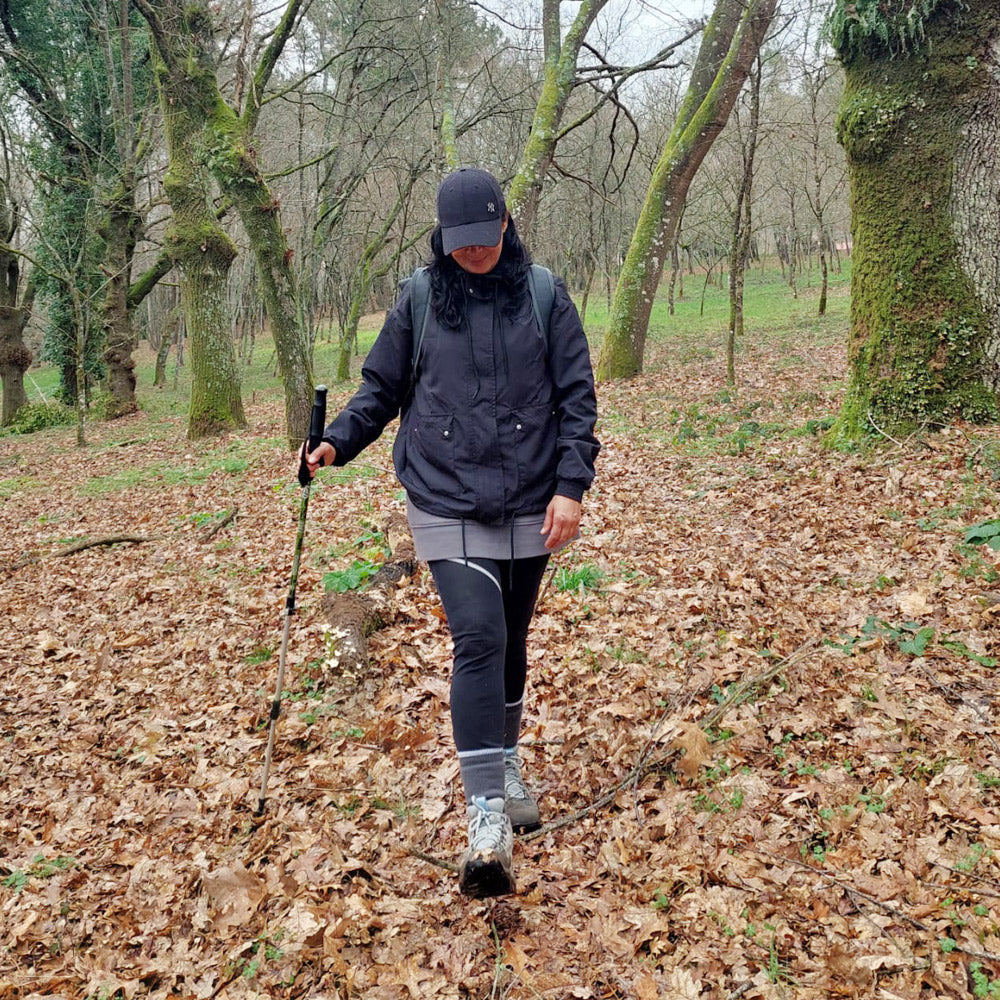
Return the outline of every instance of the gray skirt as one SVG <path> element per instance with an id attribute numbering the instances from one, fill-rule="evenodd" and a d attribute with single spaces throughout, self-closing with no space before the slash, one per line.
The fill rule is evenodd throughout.
<path id="1" fill-rule="evenodd" d="M 407 498 L 407 515 L 418 559 L 426 561 L 460 558 L 484 558 L 498 560 L 530 558 L 557 552 L 569 542 L 552 549 L 545 548 L 546 536 L 541 534 L 545 513 L 517 516 L 511 522 L 499 525 L 489 525 L 467 519 L 439 517 L 419 509 Z"/>

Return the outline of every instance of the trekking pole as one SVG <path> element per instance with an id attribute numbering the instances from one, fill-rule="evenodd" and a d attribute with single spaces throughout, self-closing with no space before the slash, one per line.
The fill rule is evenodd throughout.
<path id="1" fill-rule="evenodd" d="M 316 387 L 311 414 L 309 432 L 300 457 L 298 479 L 302 490 L 289 590 L 285 605 L 285 613 L 276 688 L 270 711 L 269 728 L 257 814 L 263 815 L 269 773 L 276 734 L 277 722 L 280 714 L 291 619 L 295 609 L 295 598 L 311 483 L 311 478 L 306 462 L 306 454 L 312 452 L 321 443 L 325 422 L 327 387 L 322 385 Z"/>

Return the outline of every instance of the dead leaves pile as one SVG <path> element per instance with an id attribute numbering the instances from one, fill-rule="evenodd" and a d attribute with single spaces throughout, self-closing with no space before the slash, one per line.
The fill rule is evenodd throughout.
<path id="1" fill-rule="evenodd" d="M 386 441 L 371 449 L 363 475 L 328 472 L 312 495 L 282 717 L 264 817 L 254 816 L 299 500 L 290 458 L 277 441 L 280 403 L 251 409 L 253 428 L 241 441 L 184 444 L 180 425 L 163 435 L 142 416 L 97 428 L 83 457 L 64 431 L 0 440 L 3 594 L 0 821 L 0 997 L 132 997 L 597 998 L 994 996 L 1000 989 L 1000 755 L 995 720 L 1000 559 L 988 546 L 962 546 L 963 529 L 997 516 L 998 432 L 963 426 L 853 457 L 824 449 L 807 422 L 835 413 L 842 388 L 843 352 L 820 344 L 792 368 L 779 344 L 747 350 L 738 397 L 723 394 L 718 361 L 664 356 L 660 373 L 601 389 L 603 452 L 581 542 L 562 558 L 533 625 L 524 758 L 551 825 L 516 845 L 518 895 L 488 904 L 460 898 L 450 868 L 463 844 L 463 814 L 448 714 L 449 641 L 426 572 L 398 590 L 396 621 L 373 638 L 370 670 L 351 677 L 329 669 L 319 613 L 322 573 L 348 565 L 399 502 Z M 125 532 L 147 540 L 57 554 L 74 542 Z M 236 507 L 240 514 L 215 533 L 204 528 Z"/>

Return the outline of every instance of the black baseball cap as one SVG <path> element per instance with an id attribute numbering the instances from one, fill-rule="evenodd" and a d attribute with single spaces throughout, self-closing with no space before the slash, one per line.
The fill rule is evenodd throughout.
<path id="1" fill-rule="evenodd" d="M 444 178 L 439 186 L 437 194 L 437 215 L 442 233 L 444 254 L 450 254 L 455 250 L 470 246 L 496 246 L 502 238 L 502 223 L 506 209 L 499 183 L 488 171 L 475 168 L 460 168 Z"/>

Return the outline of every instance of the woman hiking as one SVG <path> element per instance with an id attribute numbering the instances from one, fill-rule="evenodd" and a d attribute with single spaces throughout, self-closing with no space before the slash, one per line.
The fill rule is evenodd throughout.
<path id="1" fill-rule="evenodd" d="M 305 458 L 311 475 L 321 466 L 347 464 L 378 437 L 397 413 L 403 414 L 393 450 L 395 470 L 407 493 L 407 513 L 418 558 L 427 561 L 440 596 L 453 642 L 451 717 L 467 808 L 469 843 L 459 865 L 460 891 L 477 898 L 514 893 L 513 831 L 540 827 L 540 812 L 522 777 L 518 746 L 527 665 L 526 636 L 548 556 L 578 536 L 582 498 L 594 478 L 596 404 L 589 350 L 579 316 L 563 282 L 531 264 L 494 176 L 482 169 L 462 168 L 443 178 L 437 193 L 437 224 L 430 238 L 432 261 L 406 284 L 365 361 L 360 389 L 324 432 L 322 443 Z"/>

